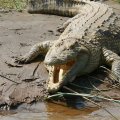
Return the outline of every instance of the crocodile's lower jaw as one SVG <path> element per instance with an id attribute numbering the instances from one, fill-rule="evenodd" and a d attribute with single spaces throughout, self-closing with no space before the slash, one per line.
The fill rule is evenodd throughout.
<path id="1" fill-rule="evenodd" d="M 49 92 L 55 92 L 59 90 L 61 86 L 62 86 L 68 82 L 63 80 L 64 76 L 71 68 L 75 62 L 76 61 L 71 61 L 67 63 L 62 65 L 48 66 L 47 64 L 46 68 L 48 69 L 49 75 L 49 79 L 48 83 L 47 88 Z"/>

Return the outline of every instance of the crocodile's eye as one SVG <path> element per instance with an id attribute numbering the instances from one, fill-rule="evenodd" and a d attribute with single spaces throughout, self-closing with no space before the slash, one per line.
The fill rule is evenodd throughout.
<path id="1" fill-rule="evenodd" d="M 74 49 L 74 45 L 72 45 L 68 48 L 73 49 Z"/>
<path id="2" fill-rule="evenodd" d="M 70 48 L 65 49 L 68 50 L 70 50 Z"/>

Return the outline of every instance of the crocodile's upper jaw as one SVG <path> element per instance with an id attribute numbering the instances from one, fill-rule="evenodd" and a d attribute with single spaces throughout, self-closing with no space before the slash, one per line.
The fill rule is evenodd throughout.
<path id="1" fill-rule="evenodd" d="M 59 90 L 61 86 L 62 86 L 68 81 L 64 81 L 64 77 L 66 74 L 71 68 L 75 62 L 73 61 L 71 61 L 67 63 L 62 65 L 58 65 L 52 66 L 46 65 L 47 70 L 48 68 L 49 75 L 49 79 L 47 88 L 49 92 L 55 92 Z M 75 78 L 70 78 L 73 79 Z"/>

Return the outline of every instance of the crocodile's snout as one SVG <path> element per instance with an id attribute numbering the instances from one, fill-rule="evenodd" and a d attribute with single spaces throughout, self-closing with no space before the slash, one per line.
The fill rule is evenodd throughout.
<path id="1" fill-rule="evenodd" d="M 49 58 L 45 58 L 44 63 L 47 65 L 54 65 L 54 59 Z"/>
<path id="2" fill-rule="evenodd" d="M 54 57 L 52 58 L 45 58 L 44 63 L 47 65 L 53 66 L 54 65 L 61 65 L 67 62 L 63 59 L 63 60 L 58 59 L 60 58 Z"/>

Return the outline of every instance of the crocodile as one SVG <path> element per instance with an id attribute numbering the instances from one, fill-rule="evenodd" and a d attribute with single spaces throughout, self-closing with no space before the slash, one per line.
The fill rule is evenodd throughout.
<path id="1" fill-rule="evenodd" d="M 120 51 L 120 28 L 119 24 L 120 20 L 118 16 L 113 12 L 112 8 L 105 4 L 97 2 L 92 1 L 68 0 L 29 0 L 29 7 L 28 12 L 33 13 L 37 13 L 54 14 L 72 17 L 65 22 L 59 29 L 62 33 L 59 38 L 55 41 L 47 41 L 41 42 L 33 46 L 29 52 L 23 56 L 15 60 L 20 63 L 28 63 L 35 59 L 39 54 L 44 54 L 45 56 L 44 62 L 49 72 L 49 78 L 47 88 L 48 91 L 53 93 L 57 91 L 64 85 L 68 83 L 73 81 L 77 76 L 81 76 L 92 72 L 98 68 L 99 66 L 104 64 L 110 66 L 111 70 L 117 77 L 120 82 L 120 59 L 119 55 Z"/>

